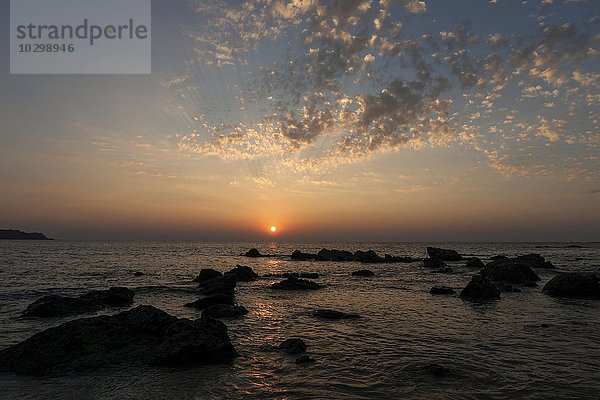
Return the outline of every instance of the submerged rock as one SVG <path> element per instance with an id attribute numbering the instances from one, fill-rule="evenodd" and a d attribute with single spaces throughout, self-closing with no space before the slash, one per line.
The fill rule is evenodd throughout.
<path id="1" fill-rule="evenodd" d="M 285 340 L 277 346 L 276 350 L 281 350 L 289 354 L 300 354 L 306 352 L 307 346 L 303 340 L 299 338 L 290 338 Z"/>
<path id="2" fill-rule="evenodd" d="M 460 297 L 468 300 L 475 301 L 487 300 L 500 299 L 500 290 L 488 279 L 480 275 L 474 275 L 471 280 L 467 285 L 461 292 Z"/>
<path id="3" fill-rule="evenodd" d="M 464 267 L 471 268 L 481 269 L 485 267 L 485 265 L 482 260 L 476 257 L 474 257 L 469 259 L 465 265 L 466 266 Z"/>
<path id="4" fill-rule="evenodd" d="M 18 374 L 31 375 L 63 374 L 69 371 L 93 370 L 114 365 L 140 363 L 148 365 L 169 366 L 198 365 L 231 362 L 237 354 L 227 334 L 227 327 L 222 322 L 206 316 L 196 320 L 180 319 L 152 306 L 143 305 L 112 316 L 105 315 L 71 321 L 36 334 L 23 342 L 0 351 L 0 369 L 12 371 Z"/>
<path id="5" fill-rule="evenodd" d="M 355 261 L 354 255 L 348 251 L 332 249 L 333 250 L 326 249 L 322 249 L 317 253 L 316 260 L 321 261 Z"/>
<path id="6" fill-rule="evenodd" d="M 337 320 L 344 319 L 355 319 L 361 317 L 357 314 L 347 313 L 335 310 L 329 309 L 318 309 L 313 312 L 313 315 L 320 318 L 327 319 Z"/>
<path id="7" fill-rule="evenodd" d="M 375 276 L 375 274 L 373 271 L 365 269 L 361 269 L 361 270 L 354 271 L 350 274 L 354 276 L 369 277 Z"/>
<path id="8" fill-rule="evenodd" d="M 245 282 L 254 281 L 258 279 L 258 274 L 253 271 L 251 267 L 247 266 L 243 266 L 238 264 L 236 267 L 227 272 L 226 271 L 226 275 L 233 275 L 238 282 Z"/>
<path id="9" fill-rule="evenodd" d="M 221 272 L 211 268 L 203 268 L 199 273 L 193 280 L 193 282 L 204 282 L 211 279 L 224 276 Z"/>
<path id="10" fill-rule="evenodd" d="M 239 306 L 228 304 L 215 304 L 204 309 L 203 314 L 215 318 L 235 318 L 239 317 L 248 313 L 248 310 L 243 306 Z"/>
<path id="11" fill-rule="evenodd" d="M 280 282 L 274 283 L 271 286 L 272 289 L 281 290 L 313 290 L 321 288 L 321 285 L 313 281 L 308 280 L 295 277 L 296 276 L 291 276 L 286 279 Z"/>
<path id="12" fill-rule="evenodd" d="M 456 293 L 454 289 L 444 286 L 435 286 L 430 289 L 430 294 L 439 295 L 449 295 L 454 294 Z"/>
<path id="13" fill-rule="evenodd" d="M 298 250 L 294 250 L 294 251 L 291 255 L 291 259 L 296 260 L 309 260 L 314 259 L 318 256 L 316 254 L 306 253 L 304 253 Z"/>
<path id="14" fill-rule="evenodd" d="M 258 257 L 262 257 L 262 254 L 255 248 L 253 248 L 249 250 L 244 254 L 244 256 L 249 257 L 254 257 L 254 258 Z"/>
<path id="15" fill-rule="evenodd" d="M 437 377 L 442 377 L 447 375 L 452 372 L 451 371 L 450 369 L 439 364 L 433 363 L 432 364 L 428 364 L 424 366 L 423 367 L 423 371 L 424 370 L 430 374 Z"/>
<path id="16" fill-rule="evenodd" d="M 423 261 L 424 266 L 428 268 L 433 268 L 440 269 L 447 268 L 448 266 L 445 262 L 438 258 L 434 257 L 428 257 L 430 258 L 425 258 Z"/>
<path id="17" fill-rule="evenodd" d="M 139 271 L 137 271 L 132 274 L 136 277 L 139 277 L 144 275 L 144 273 Z"/>
<path id="18" fill-rule="evenodd" d="M 600 281 L 597 275 L 580 273 L 563 273 L 554 277 L 546 284 L 542 290 L 542 292 L 550 296 L 563 297 L 594 298 L 600 298 Z"/>
<path id="19" fill-rule="evenodd" d="M 228 274 L 205 281 L 200 284 L 199 287 L 202 293 L 206 295 L 219 294 L 224 294 L 229 296 L 233 296 L 237 281 L 236 277 L 234 275 Z"/>
<path id="20" fill-rule="evenodd" d="M 384 257 L 384 262 L 389 263 L 410 263 L 415 262 L 420 260 L 407 256 L 394 256 L 389 254 L 385 254 Z"/>
<path id="21" fill-rule="evenodd" d="M 514 259 L 508 259 L 504 260 L 499 260 L 488 263 L 486 267 L 481 271 L 481 275 L 493 281 L 515 284 L 522 284 L 529 281 L 539 281 L 540 279 L 538 275 L 527 265 L 519 262 Z"/>
<path id="22" fill-rule="evenodd" d="M 431 271 L 431 273 L 452 273 L 455 271 L 451 268 L 448 267 L 444 268 L 443 268 L 436 270 Z"/>
<path id="23" fill-rule="evenodd" d="M 433 247 L 427 247 L 427 252 L 430 258 L 436 258 L 440 259 L 444 261 L 459 261 L 464 259 L 456 250 L 445 249 Z"/>
<path id="24" fill-rule="evenodd" d="M 233 297 L 229 295 L 225 294 L 215 294 L 213 295 L 207 296 L 199 299 L 193 302 L 185 304 L 184 306 L 199 309 L 204 309 L 211 306 L 218 304 L 224 304 L 233 305 Z"/>
<path id="25" fill-rule="evenodd" d="M 295 359 L 295 364 L 304 364 L 312 362 L 316 361 L 311 357 L 307 355 L 303 355 Z"/>
<path id="26" fill-rule="evenodd" d="M 39 317 L 43 318 L 64 316 L 97 311 L 109 307 L 129 306 L 133 301 L 135 293 L 129 289 L 121 287 L 114 287 L 107 290 L 94 290 L 78 297 L 69 297 L 54 295 L 45 296 L 37 300 L 28 306 L 22 315 L 25 317 Z"/>

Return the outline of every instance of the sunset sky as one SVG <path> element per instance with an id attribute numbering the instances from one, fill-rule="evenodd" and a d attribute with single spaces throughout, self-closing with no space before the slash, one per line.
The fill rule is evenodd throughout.
<path id="1" fill-rule="evenodd" d="M 152 75 L 141 76 L 9 75 L 9 59 L 2 57 L 0 70 L 0 227 L 42 232 L 63 239 L 155 239 L 260 240 L 273 237 L 268 228 L 274 225 L 281 240 L 379 240 L 392 241 L 451 240 L 600 240 L 600 1 L 592 0 L 425 0 L 327 0 L 190 1 L 152 1 Z M 0 0 L 3 21 L 0 52 L 9 54 L 9 0 Z"/>

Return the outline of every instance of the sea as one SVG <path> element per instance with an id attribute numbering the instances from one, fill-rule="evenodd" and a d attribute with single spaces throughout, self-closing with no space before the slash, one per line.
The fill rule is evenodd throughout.
<path id="1" fill-rule="evenodd" d="M 9 347 L 44 329 L 96 313 L 67 318 L 27 319 L 19 317 L 28 304 L 47 294 L 77 296 L 90 290 L 122 285 L 136 291 L 134 306 L 147 303 L 179 317 L 199 319 L 201 311 L 183 306 L 199 297 L 192 280 L 203 267 L 226 271 L 238 264 L 250 266 L 262 277 L 256 281 L 237 284 L 236 301 L 250 311 L 245 317 L 225 321 L 232 341 L 240 355 L 232 364 L 182 368 L 167 368 L 127 365 L 49 377 L 30 377 L 0 373 L 0 399 L 546 399 L 600 399 L 600 300 L 565 299 L 549 297 L 541 292 L 543 285 L 557 273 L 567 271 L 600 273 L 600 243 L 268 243 L 142 242 L 92 242 L 56 241 L 0 241 L 0 350 Z M 434 296 L 428 292 L 433 285 L 445 285 L 460 291 L 477 271 L 465 268 L 463 262 L 449 262 L 455 272 L 436 275 L 420 263 L 366 264 L 350 262 L 292 261 L 289 256 L 295 249 L 313 253 L 324 247 L 354 251 L 373 249 L 378 253 L 425 258 L 427 245 L 455 249 L 465 256 L 478 256 L 485 262 L 497 254 L 512 256 L 539 252 L 557 268 L 536 270 L 541 279 L 539 287 L 523 287 L 519 293 L 502 293 L 502 300 L 474 304 L 455 296 Z M 291 292 L 271 290 L 270 285 L 281 279 L 264 276 L 286 272 L 318 272 L 324 288 L 312 291 Z M 289 337 L 302 337 L 314 362 L 297 366 L 293 356 L 265 350 Z M 361 319 L 328 321 L 313 317 L 313 310 L 328 308 L 362 315 Z M 450 371 L 442 377 L 430 374 L 425 366 L 439 363 Z M 275 257 L 249 258 L 240 255 L 252 247 Z M 351 276 L 352 270 L 370 268 L 376 276 L 369 278 Z M 106 309 L 99 313 L 114 314 L 124 309 Z"/>

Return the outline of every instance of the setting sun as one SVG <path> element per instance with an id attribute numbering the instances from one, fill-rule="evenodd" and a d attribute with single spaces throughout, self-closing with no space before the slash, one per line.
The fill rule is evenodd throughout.
<path id="1" fill-rule="evenodd" d="M 277 231 L 277 227 L 275 226 L 271 226 L 270 229 L 271 232 L 274 233 Z"/>

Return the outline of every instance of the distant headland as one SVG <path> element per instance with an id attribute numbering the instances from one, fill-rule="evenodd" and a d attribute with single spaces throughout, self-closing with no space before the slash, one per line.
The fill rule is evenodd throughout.
<path id="1" fill-rule="evenodd" d="M 31 233 L 21 231 L 17 230 L 8 229 L 0 229 L 0 240 L 54 240 L 43 235 L 45 234 L 35 232 Z"/>

